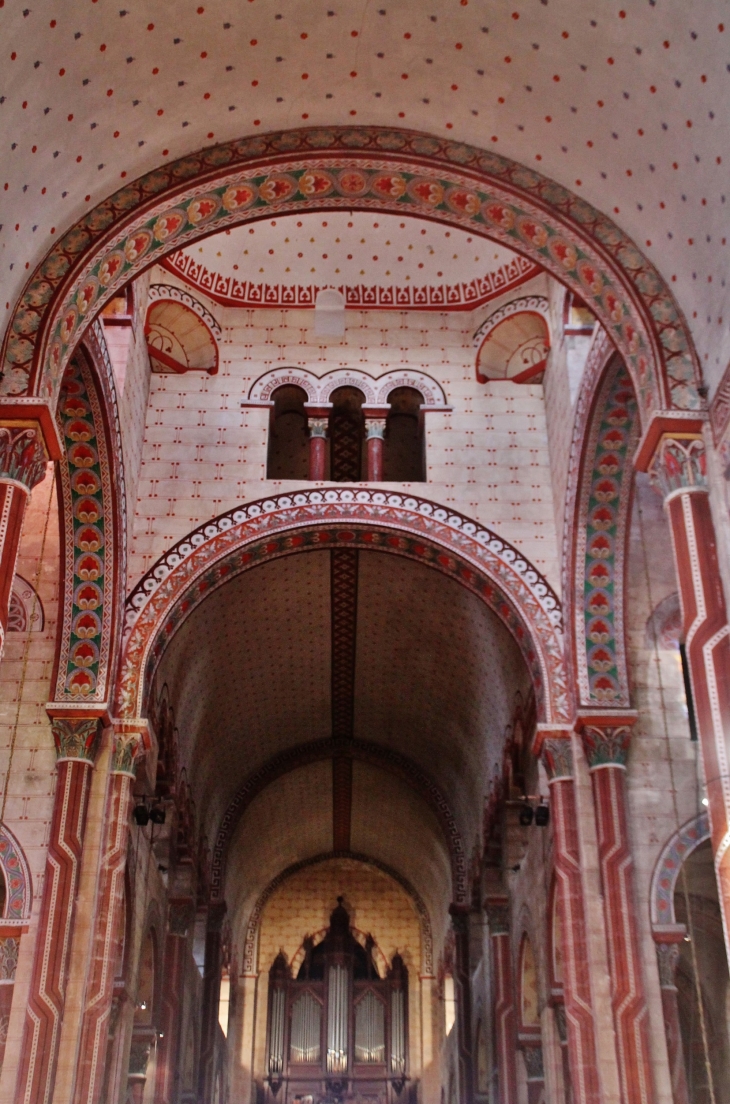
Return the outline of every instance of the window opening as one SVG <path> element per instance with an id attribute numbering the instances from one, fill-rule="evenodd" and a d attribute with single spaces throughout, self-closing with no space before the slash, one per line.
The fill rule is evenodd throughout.
<path id="1" fill-rule="evenodd" d="M 276 389 L 273 394 L 274 408 L 272 414 L 267 463 L 267 479 L 288 479 L 307 480 L 309 476 L 309 444 L 307 432 L 307 417 L 303 406 L 308 397 L 302 388 L 292 385 L 286 385 Z"/>
<path id="2" fill-rule="evenodd" d="M 221 977 L 219 994 L 218 1015 L 218 1022 L 225 1038 L 227 1038 L 229 1021 L 231 984 L 229 971 L 228 967 L 224 966 L 221 971 Z"/>
<path id="3" fill-rule="evenodd" d="M 420 410 L 424 400 L 420 392 L 411 387 L 400 387 L 393 390 L 388 397 L 390 409 L 387 419 L 384 450 L 383 477 L 386 482 L 425 482 L 425 467 L 423 421 Z"/>
<path id="4" fill-rule="evenodd" d="M 696 718 L 688 661 L 686 651 L 686 647 L 684 643 L 680 641 L 679 649 L 686 701 L 687 705 L 688 721 L 690 732 L 690 737 L 692 741 L 697 741 L 698 737 Z"/>
<path id="5" fill-rule="evenodd" d="M 447 974 L 444 978 L 443 990 L 444 996 L 445 1034 L 447 1037 L 453 1028 L 456 1018 L 456 1003 L 454 979 L 452 975 Z"/>
<path id="6" fill-rule="evenodd" d="M 596 319 L 594 314 L 582 299 L 571 291 L 567 291 L 564 302 L 563 325 L 565 334 L 580 335 L 590 335 L 595 327 Z"/>
<path id="7" fill-rule="evenodd" d="M 333 407 L 330 419 L 330 480 L 338 482 L 359 482 L 363 477 L 365 444 L 363 406 L 364 394 L 357 388 L 346 386 L 335 389 L 331 396 Z"/>

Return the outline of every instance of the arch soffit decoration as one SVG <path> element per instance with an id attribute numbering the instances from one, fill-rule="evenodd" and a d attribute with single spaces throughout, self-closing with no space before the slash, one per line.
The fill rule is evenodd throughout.
<path id="1" fill-rule="evenodd" d="M 639 436 L 639 410 L 630 376 L 603 330 L 598 329 L 591 345 L 577 404 L 569 465 L 569 498 L 566 509 L 563 544 L 563 565 L 567 623 L 571 625 L 573 686 L 577 707 L 629 708 L 631 704 L 625 641 L 625 574 L 633 477 L 632 459 Z"/>
<path id="2" fill-rule="evenodd" d="M 636 246 L 609 218 L 557 183 L 497 153 L 415 132 L 371 127 L 319 127 L 252 136 L 193 153 L 127 184 L 92 210 L 61 237 L 32 274 L 14 310 L 3 344 L 3 375 L 0 392 L 7 397 L 38 397 L 55 404 L 61 377 L 77 342 L 101 307 L 130 279 L 178 248 L 219 229 L 285 212 L 353 208 L 407 213 L 459 226 L 507 245 L 542 266 L 582 297 L 603 324 L 631 371 L 645 420 L 660 409 L 699 410 L 700 369 L 689 332 L 665 280 Z"/>
<path id="3" fill-rule="evenodd" d="M 662 929 L 676 927 L 676 920 L 674 908 L 674 896 L 677 882 L 682 865 L 693 851 L 711 836 L 709 817 L 708 812 L 703 812 L 685 823 L 666 843 L 657 861 L 652 878 L 650 896 L 650 913 L 652 927 L 655 933 L 661 933 Z"/>
<path id="4" fill-rule="evenodd" d="M 346 742 L 330 737 L 290 748 L 273 757 L 245 781 L 230 803 L 222 818 L 213 852 L 211 867 L 211 892 L 214 900 L 223 900 L 228 847 L 238 823 L 251 802 L 273 782 L 296 769 L 340 755 L 374 765 L 395 775 L 405 782 L 424 800 L 434 814 L 442 829 L 450 860 L 454 902 L 461 904 L 467 902 L 467 867 L 463 841 L 454 815 L 446 798 L 436 783 L 409 757 L 370 741 L 348 739 Z"/>
<path id="5" fill-rule="evenodd" d="M 332 392 L 340 386 L 355 386 L 363 392 L 367 405 L 385 405 L 391 392 L 400 387 L 410 387 L 419 391 L 423 398 L 423 409 L 450 410 L 443 389 L 440 384 L 426 373 L 408 368 L 394 370 L 376 378 L 358 369 L 336 369 L 319 378 L 309 371 L 298 367 L 281 367 L 264 373 L 250 387 L 247 403 L 254 405 L 269 405 L 275 390 L 281 386 L 290 385 L 298 386 L 307 393 L 307 402 L 319 405 L 330 402 Z"/>
<path id="6" fill-rule="evenodd" d="M 118 626 L 122 623 L 124 584 L 126 576 L 126 500 L 121 431 L 113 372 L 101 323 L 97 321 L 72 359 L 64 376 L 62 395 L 57 414 L 64 450 L 59 466 L 59 493 L 61 520 L 63 597 L 61 630 L 58 637 L 51 707 L 72 704 L 92 709 L 104 706 L 111 696 L 117 652 Z"/>
<path id="7" fill-rule="evenodd" d="M 208 594 L 240 572 L 274 558 L 314 548 L 359 547 L 394 553 L 416 560 L 443 572 L 474 592 L 496 613 L 517 641 L 533 681 L 540 720 L 550 724 L 568 720 L 568 694 L 563 658 L 560 602 L 547 581 L 514 547 L 480 524 L 442 506 L 416 497 L 357 488 L 340 487 L 324 490 L 308 490 L 262 500 L 236 508 L 198 527 L 161 557 L 136 586 L 127 599 L 124 638 L 116 696 L 115 716 L 130 719 L 143 717 L 154 672 L 169 640 L 185 618 Z"/>
<path id="8" fill-rule="evenodd" d="M 544 319 L 551 341 L 552 337 L 550 322 L 549 301 L 545 296 L 537 295 L 530 295 L 513 300 L 503 305 L 489 315 L 479 326 L 473 336 L 472 342 L 475 349 L 477 358 L 482 347 L 497 327 L 507 319 L 521 313 L 529 313 L 536 314 Z"/>
<path id="9" fill-rule="evenodd" d="M 418 915 L 421 931 L 421 977 L 433 977 L 433 938 L 430 916 L 427 907 L 420 894 L 407 879 L 391 866 L 360 852 L 348 852 L 340 856 L 335 852 L 327 852 L 292 864 L 274 878 L 258 897 L 246 926 L 242 971 L 244 975 L 256 976 L 258 968 L 258 934 L 263 911 L 272 894 L 289 878 L 303 869 L 342 857 L 373 867 L 386 874 L 401 887 L 410 898 Z"/>
<path id="10" fill-rule="evenodd" d="M 198 300 L 187 291 L 174 285 L 160 284 L 151 284 L 148 290 L 148 297 L 150 304 L 157 302 L 170 301 L 177 302 L 185 306 L 199 317 L 210 331 L 216 341 L 221 342 L 223 335 L 222 328 L 210 311 Z"/>
<path id="11" fill-rule="evenodd" d="M 6 825 L 0 824 L 0 865 L 5 882 L 6 896 L 4 914 L 0 919 L 0 926 L 25 925 L 30 919 L 32 903 L 32 887 L 30 873 L 26 857 L 17 839 Z"/>
<path id="12" fill-rule="evenodd" d="M 211 375 L 217 374 L 219 365 L 219 346 L 222 336 L 222 329 L 208 310 L 193 297 L 179 289 L 170 287 L 171 294 L 162 294 L 167 291 L 166 286 L 157 284 L 150 287 L 156 289 L 156 295 L 150 298 L 147 308 L 144 329 L 150 359 L 155 360 L 169 371 L 182 372 L 190 370 L 205 371 Z M 172 336 L 179 342 L 186 357 L 200 358 L 201 345 L 190 347 L 190 333 L 182 334 L 169 328 L 169 323 L 160 320 L 159 315 L 165 312 L 168 304 L 177 304 L 180 312 L 176 321 L 191 315 L 197 320 L 194 324 L 197 331 L 202 331 L 204 341 L 209 344 L 212 361 L 210 365 L 185 365 L 174 359 L 168 359 L 170 351 L 163 347 L 165 339 Z M 152 339 L 157 336 L 159 344 L 153 344 Z"/>

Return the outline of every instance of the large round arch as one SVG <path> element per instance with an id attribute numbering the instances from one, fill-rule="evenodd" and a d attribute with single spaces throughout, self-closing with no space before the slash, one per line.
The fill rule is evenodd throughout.
<path id="1" fill-rule="evenodd" d="M 363 548 L 393 553 L 422 563 L 451 577 L 480 597 L 507 627 L 520 648 L 533 683 L 539 720 L 548 724 L 568 724 L 568 697 L 563 655 L 560 602 L 547 581 L 513 546 L 479 523 L 445 507 L 416 497 L 357 488 L 341 487 L 276 496 L 238 507 L 198 527 L 161 557 L 136 586 L 127 600 L 125 634 L 115 700 L 115 714 L 121 721 L 144 717 L 148 708 L 147 697 L 155 672 L 168 643 L 187 616 L 212 592 L 238 574 L 272 559 L 321 548 Z"/>
<path id="2" fill-rule="evenodd" d="M 669 288 L 652 264 L 609 218 L 560 185 L 496 153 L 415 132 L 368 127 L 303 128 L 247 138 L 205 149 L 151 172 L 124 187 L 89 212 L 57 242 L 31 276 L 15 308 L 3 342 L 1 392 L 9 412 L 15 404 L 26 409 L 33 396 L 54 408 L 63 371 L 78 341 L 105 303 L 128 281 L 181 246 L 225 228 L 273 215 L 340 208 L 397 212 L 458 226 L 506 245 L 542 266 L 585 300 L 605 328 L 631 371 L 645 425 L 656 411 L 673 408 L 687 412 L 701 409 L 699 366 L 689 332 Z"/>

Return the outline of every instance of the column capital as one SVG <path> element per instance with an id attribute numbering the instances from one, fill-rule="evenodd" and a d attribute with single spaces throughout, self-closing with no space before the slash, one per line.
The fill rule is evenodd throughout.
<path id="1" fill-rule="evenodd" d="M 152 746 L 152 740 L 148 720 L 140 718 L 132 720 L 112 719 L 113 739 L 111 774 L 125 774 L 135 778 L 138 765 Z"/>
<path id="2" fill-rule="evenodd" d="M 51 717 L 51 724 L 57 755 L 57 761 L 76 760 L 93 764 L 98 747 L 102 724 L 100 717 L 58 717 Z"/>
<path id="3" fill-rule="evenodd" d="M 704 441 L 700 433 L 684 433 L 664 434 L 661 438 L 648 468 L 652 484 L 662 495 L 665 502 L 677 493 L 707 491 L 706 456 Z"/>
<path id="4" fill-rule="evenodd" d="M 384 439 L 386 427 L 386 420 L 382 418 L 371 418 L 367 417 L 365 422 L 366 436 L 366 440 L 377 439 Z"/>
<path id="5" fill-rule="evenodd" d="M 625 769 L 627 761 L 631 737 L 631 730 L 638 717 L 636 711 L 616 710 L 599 712 L 580 712 L 576 720 L 576 730 L 580 733 L 590 771 L 603 767 L 614 767 Z"/>
<path id="6" fill-rule="evenodd" d="M 660 985 L 661 989 L 676 989 L 676 970 L 680 955 L 680 944 L 676 942 L 658 942 L 656 946 L 657 959 Z"/>
<path id="7" fill-rule="evenodd" d="M 48 460 L 59 460 L 64 454 L 64 449 L 54 411 L 55 407 L 48 401 L 35 397 L 16 397 L 4 396 L 0 401 L 0 426 L 7 428 L 36 428 L 43 442 Z"/>
<path id="8" fill-rule="evenodd" d="M 540 755 L 550 783 L 574 779 L 572 744 L 570 735 L 567 731 L 566 734 L 546 736 L 541 742 Z"/>
<path id="9" fill-rule="evenodd" d="M 510 930 L 510 909 L 508 897 L 488 897 L 484 903 L 484 907 L 487 914 L 489 925 L 490 935 L 494 936 L 499 935 L 508 935 Z"/>
<path id="10" fill-rule="evenodd" d="M 314 417 L 310 416 L 308 419 L 308 426 L 310 437 L 317 438 L 326 438 L 328 431 L 328 418 Z"/>
<path id="11" fill-rule="evenodd" d="M 702 434 L 703 426 L 707 419 L 707 411 L 694 411 L 673 410 L 654 412 L 646 427 L 634 458 L 634 465 L 637 471 L 645 472 L 649 470 L 663 436 L 678 437 L 688 434 L 698 436 Z"/>
<path id="12" fill-rule="evenodd" d="M 44 478 L 49 458 L 41 430 L 37 423 L 30 422 L 26 424 L 11 423 L 3 424 L 0 420 L 0 481 L 20 484 L 28 493 Z"/>

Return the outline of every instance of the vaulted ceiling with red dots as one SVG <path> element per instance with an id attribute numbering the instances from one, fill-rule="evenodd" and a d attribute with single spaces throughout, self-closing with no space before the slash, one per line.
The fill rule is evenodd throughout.
<path id="1" fill-rule="evenodd" d="M 692 329 L 708 384 L 715 386 L 730 356 L 728 277 L 728 97 L 730 93 L 730 16 L 725 0 L 502 0 L 144 0 L 54 0 L 23 7 L 24 0 L 0 0 L 0 319 L 4 323 L 27 275 L 59 232 L 127 180 L 202 146 L 258 132 L 312 124 L 357 123 L 408 127 L 494 149 L 556 179 L 614 218 L 658 267 L 672 287 Z"/>

